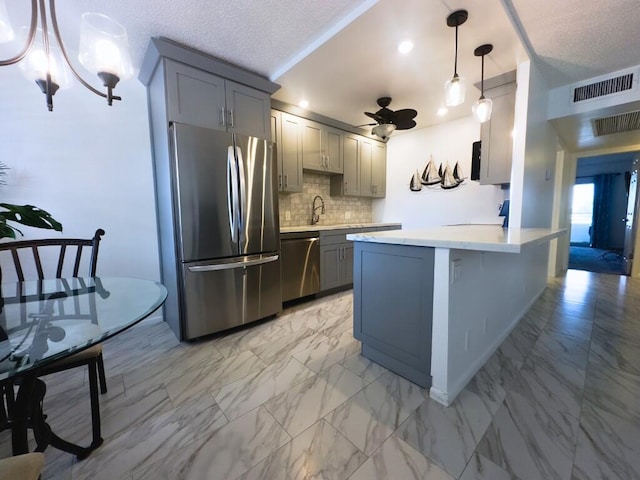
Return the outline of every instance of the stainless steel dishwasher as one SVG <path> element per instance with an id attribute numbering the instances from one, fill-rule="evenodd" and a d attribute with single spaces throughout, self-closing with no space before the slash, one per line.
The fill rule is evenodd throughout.
<path id="1" fill-rule="evenodd" d="M 281 263 L 282 297 L 283 302 L 314 294 L 320 292 L 320 261 L 319 236 L 317 232 L 298 232 L 281 234 Z"/>

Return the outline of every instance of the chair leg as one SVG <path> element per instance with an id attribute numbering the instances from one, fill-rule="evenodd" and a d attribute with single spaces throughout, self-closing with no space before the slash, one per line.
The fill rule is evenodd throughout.
<path id="1" fill-rule="evenodd" d="M 100 386 L 100 390 L 101 394 L 103 394 L 107 393 L 107 389 L 105 372 L 102 353 L 99 354 L 97 361 L 97 367 L 99 376 Z"/>
<path id="2" fill-rule="evenodd" d="M 93 440 L 90 448 L 96 448 L 104 441 L 101 437 L 101 432 L 100 411 L 98 393 L 98 385 L 97 372 L 98 368 L 96 360 L 89 362 L 88 366 L 89 370 L 89 384 L 90 390 L 91 410 L 92 424 Z"/>

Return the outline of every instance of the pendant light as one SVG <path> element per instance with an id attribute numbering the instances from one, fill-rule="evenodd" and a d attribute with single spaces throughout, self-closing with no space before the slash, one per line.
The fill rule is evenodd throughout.
<path id="1" fill-rule="evenodd" d="M 482 61 L 481 74 L 481 96 L 474 104 L 472 108 L 473 115 L 478 122 L 483 123 L 491 118 L 492 108 L 492 100 L 484 97 L 484 56 L 490 53 L 493 48 L 492 44 L 485 44 L 476 48 L 474 51 L 474 56 L 480 56 Z"/>
<path id="2" fill-rule="evenodd" d="M 456 10 L 447 17 L 447 25 L 450 27 L 455 27 L 455 49 L 454 70 L 454 74 L 452 78 L 445 83 L 445 104 L 448 106 L 456 106 L 465 102 L 466 81 L 464 77 L 460 77 L 457 72 L 458 35 L 458 27 L 466 22 L 469 13 L 465 10 Z"/>

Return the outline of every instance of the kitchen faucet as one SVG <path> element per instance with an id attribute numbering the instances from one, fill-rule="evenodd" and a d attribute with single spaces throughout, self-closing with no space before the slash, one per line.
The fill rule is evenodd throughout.
<path id="1" fill-rule="evenodd" d="M 323 199 L 320 195 L 316 195 L 313 200 L 312 207 L 312 213 L 311 224 L 314 225 L 318 223 L 320 219 L 319 214 L 315 213 L 319 209 L 321 209 L 321 214 L 325 214 L 325 203 Z M 318 206 L 316 206 L 316 200 L 320 199 L 321 204 Z"/>

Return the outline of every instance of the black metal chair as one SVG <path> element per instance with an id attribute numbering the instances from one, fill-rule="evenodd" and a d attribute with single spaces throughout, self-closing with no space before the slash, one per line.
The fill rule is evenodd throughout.
<path id="1" fill-rule="evenodd" d="M 106 233 L 103 229 L 97 229 L 92 239 L 47 239 L 9 242 L 0 244 L 0 284 L 3 280 L 3 267 L 5 271 L 5 278 L 8 265 L 13 265 L 16 281 L 22 281 L 29 280 L 85 276 L 79 275 L 81 266 L 87 263 L 83 253 L 87 249 L 90 253 L 88 261 L 87 276 L 94 277 L 96 273 L 97 261 L 101 237 Z M 46 366 L 39 371 L 39 375 L 47 375 L 83 366 L 88 366 L 93 437 L 91 448 L 95 448 L 102 443 L 100 421 L 98 393 L 98 378 L 100 387 L 100 392 L 104 394 L 107 390 L 101 345 L 99 344 Z M 44 250 L 56 257 L 55 265 L 55 271 L 44 268 L 43 263 L 47 263 L 48 258 L 43 262 L 42 255 Z M 76 311 L 75 315 L 67 313 L 66 317 L 91 319 L 91 315 L 79 315 Z M 73 255 L 73 265 L 64 262 Z M 8 395 L 12 395 L 12 389 L 4 391 Z M 56 275 L 47 275 L 50 271 Z M 8 255 L 11 261 L 5 260 Z M 7 402 L 13 401 L 8 398 Z"/>

